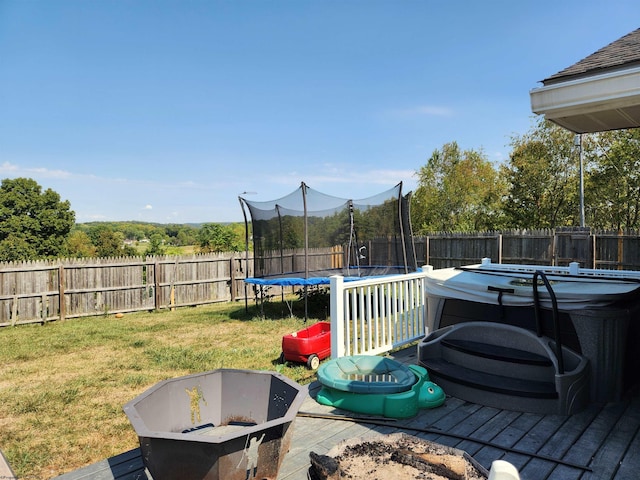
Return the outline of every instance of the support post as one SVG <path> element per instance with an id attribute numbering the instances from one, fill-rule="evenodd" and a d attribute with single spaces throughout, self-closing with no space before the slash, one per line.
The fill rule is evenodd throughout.
<path id="1" fill-rule="evenodd" d="M 579 189 L 580 211 L 579 210 L 580 218 L 580 226 L 585 227 L 584 187 L 583 155 L 582 134 L 576 134 L 574 141 L 574 143 L 578 150 L 579 160 Z"/>
<path id="2" fill-rule="evenodd" d="M 230 276 L 230 298 L 231 302 L 235 302 L 236 299 L 235 290 L 235 254 L 232 254 L 232 256 L 229 260 Z"/>
<path id="3" fill-rule="evenodd" d="M 160 308 L 160 292 L 159 277 L 158 273 L 159 273 L 158 263 L 156 260 L 153 265 L 154 267 L 154 289 L 155 293 L 154 298 L 154 309 L 157 310 Z"/>
<path id="4" fill-rule="evenodd" d="M 64 277 L 65 273 L 63 265 L 60 265 L 58 271 L 59 307 L 59 318 L 61 321 L 65 319 L 66 313 L 65 286 L 65 282 Z"/>
<path id="5" fill-rule="evenodd" d="M 331 330 L 331 358 L 334 359 L 344 355 L 344 295 L 343 291 L 344 281 L 344 277 L 340 276 L 330 276 L 330 308 Z"/>

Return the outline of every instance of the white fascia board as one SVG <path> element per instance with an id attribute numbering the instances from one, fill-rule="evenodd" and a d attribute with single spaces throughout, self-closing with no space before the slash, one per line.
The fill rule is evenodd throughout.
<path id="1" fill-rule="evenodd" d="M 634 68 L 558 83 L 534 89 L 530 91 L 531 106 L 534 113 L 539 114 L 552 118 L 591 113 L 604 109 L 608 110 L 627 107 L 640 104 L 640 66 Z"/>

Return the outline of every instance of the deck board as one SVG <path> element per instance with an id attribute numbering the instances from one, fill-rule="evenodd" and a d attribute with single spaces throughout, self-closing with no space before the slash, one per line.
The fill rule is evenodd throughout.
<path id="1" fill-rule="evenodd" d="M 638 437 L 638 432 L 640 428 L 640 409 L 635 408 L 635 405 L 629 404 L 615 425 L 614 425 L 606 439 L 599 448 L 594 456 L 594 470 L 591 478 L 600 478 L 604 479 L 609 478 L 617 472 L 624 459 L 627 454 L 636 452 L 630 452 L 629 448 L 633 443 L 634 439 Z M 636 460 L 636 468 L 639 466 Z M 637 476 L 639 470 L 634 474 Z"/>
<path id="2" fill-rule="evenodd" d="M 636 478 L 640 469 L 640 432 L 637 428 L 634 437 L 627 449 L 624 457 L 619 466 L 618 473 L 617 471 L 618 478 Z"/>
<path id="3" fill-rule="evenodd" d="M 484 447 L 475 454 L 474 458 L 484 465 L 490 465 L 492 461 L 498 458 L 509 461 L 519 468 L 527 464 L 528 457 L 526 455 L 513 453 L 508 449 L 514 449 L 520 440 L 527 436 L 528 431 L 540 421 L 540 416 L 532 414 L 521 414 L 511 422 L 492 439 L 492 443 L 503 447 L 508 450 L 502 450 L 492 447 Z M 533 450 L 525 448 L 521 445 L 517 449 L 531 453 L 535 453 Z"/>
<path id="4" fill-rule="evenodd" d="M 429 410 L 422 410 L 415 418 L 398 420 L 371 419 L 366 424 L 355 414 L 319 404 L 314 400 L 320 386 L 315 382 L 308 386 L 308 394 L 293 425 L 293 434 L 289 451 L 284 457 L 277 480 L 306 480 L 309 466 L 309 452 L 326 453 L 342 440 L 394 433 L 400 431 L 449 446 L 465 450 L 488 469 L 494 459 L 503 459 L 511 462 L 519 469 L 522 480 L 628 480 L 637 478 L 640 468 L 640 389 L 636 387 L 626 395 L 623 401 L 604 405 L 592 405 L 571 416 L 529 414 L 481 406 L 449 396 L 443 406 Z M 150 480 L 143 467 L 139 448 L 58 477 L 59 480 L 95 479 L 100 480 Z M 415 346 L 401 351 L 394 355 L 397 360 L 410 364 L 416 361 Z M 308 415 L 323 415 L 327 418 L 315 418 Z"/>
<path id="5" fill-rule="evenodd" d="M 87 479 L 96 480 L 111 480 L 115 479 L 122 480 L 148 480 L 149 478 L 144 467 L 139 449 L 134 449 L 118 455 L 57 478 L 67 478 L 77 480 Z"/>

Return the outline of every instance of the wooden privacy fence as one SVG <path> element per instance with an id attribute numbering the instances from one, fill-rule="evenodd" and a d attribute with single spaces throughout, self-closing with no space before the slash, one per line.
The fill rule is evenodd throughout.
<path id="1" fill-rule="evenodd" d="M 42 323 L 53 320 L 122 312 L 128 312 L 180 307 L 235 300 L 245 296 L 244 280 L 247 269 L 247 260 L 244 254 L 231 253 L 172 257 L 118 258 L 87 259 L 83 260 L 71 259 L 0 264 L 0 326 L 16 325 L 26 323 Z"/>
<path id="2" fill-rule="evenodd" d="M 60 319 L 109 314 L 119 312 L 145 311 L 238 300 L 254 296 L 253 289 L 242 280 L 253 275 L 253 257 L 242 252 L 166 257 L 88 259 L 0 263 L 0 326 L 45 322 Z M 481 258 L 490 258 L 495 263 L 518 263 L 538 265 L 565 266 L 574 261 L 584 268 L 640 270 L 640 235 L 598 232 L 578 228 L 472 234 L 439 234 L 414 238 L 418 265 L 432 265 L 435 269 L 481 262 Z M 314 249 L 308 253 L 313 269 L 329 269 L 344 265 L 344 249 L 334 247 L 325 249 Z M 287 267 L 298 269 L 303 265 L 304 250 L 299 249 L 274 253 L 273 258 L 280 262 L 273 269 L 281 268 L 281 257 L 286 259 Z M 388 248 L 389 240 L 379 243 L 369 243 L 367 259 L 376 259 L 376 248 Z"/>
<path id="3" fill-rule="evenodd" d="M 464 234 L 457 233 L 429 235 L 415 238 L 416 254 L 419 265 L 431 265 L 435 268 L 443 268 L 481 262 L 482 257 L 490 258 L 495 263 L 565 266 L 572 262 L 578 262 L 582 268 L 595 268 L 619 270 L 640 270 L 640 232 L 593 232 L 588 227 L 584 228 L 569 228 Z"/>

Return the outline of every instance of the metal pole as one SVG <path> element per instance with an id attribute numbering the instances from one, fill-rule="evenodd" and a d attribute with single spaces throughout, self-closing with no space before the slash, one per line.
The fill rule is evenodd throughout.
<path id="1" fill-rule="evenodd" d="M 239 203 L 240 203 L 244 219 L 245 228 L 245 281 L 247 277 L 248 279 L 249 269 L 249 233 L 248 220 L 245 208 L 246 201 L 240 196 L 238 196 Z M 245 312 L 248 312 L 248 300 L 247 283 L 243 280 L 244 288 Z M 249 192 L 245 191 L 240 195 L 249 194 L 254 194 L 257 192 Z M 231 288 L 234 288 L 233 281 Z"/>
<path id="2" fill-rule="evenodd" d="M 574 145 L 578 148 L 579 162 L 579 187 L 580 209 L 580 226 L 585 228 L 585 218 L 584 195 L 584 182 L 583 159 L 582 134 L 576 134 L 574 141 Z"/>
<path id="3" fill-rule="evenodd" d="M 304 223 L 304 250 L 305 248 L 304 256 L 305 276 L 305 280 L 309 278 L 309 271 L 308 250 L 309 246 L 308 235 L 308 216 L 306 196 L 307 186 L 303 181 L 301 185 L 303 203 Z M 305 282 L 304 289 L 305 304 L 304 305 L 304 321 L 306 322 L 308 318 L 308 287 L 307 282 Z"/>

